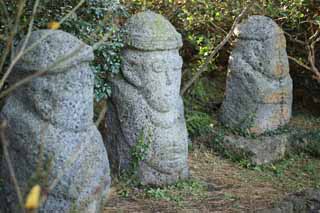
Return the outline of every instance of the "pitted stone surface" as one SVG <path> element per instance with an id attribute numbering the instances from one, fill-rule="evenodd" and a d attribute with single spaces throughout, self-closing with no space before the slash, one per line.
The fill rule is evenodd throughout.
<path id="1" fill-rule="evenodd" d="M 127 33 L 126 47 L 122 54 L 122 75 L 115 78 L 112 83 L 112 96 L 107 117 L 107 125 L 106 143 L 112 167 L 116 170 L 129 170 L 133 160 L 131 154 L 132 148 L 136 146 L 139 140 L 139 136 L 143 135 L 144 143 L 149 146 L 144 160 L 140 161 L 137 173 L 142 184 L 162 185 L 171 183 L 188 177 L 187 157 L 188 153 L 188 138 L 184 116 L 183 103 L 179 93 L 181 80 L 182 59 L 179 55 L 178 50 L 182 43 L 180 36 L 169 22 L 161 16 L 149 11 L 133 16 L 126 25 Z M 141 37 L 135 37 L 138 33 Z"/>
<path id="2" fill-rule="evenodd" d="M 93 122 L 93 88 L 94 78 L 93 73 L 89 66 L 89 62 L 93 59 L 92 47 L 88 46 L 69 34 L 61 31 L 40 30 L 32 33 L 30 42 L 28 43 L 27 48 L 46 34 L 51 34 L 41 42 L 38 47 L 23 56 L 14 70 L 10 81 L 14 82 L 36 71 L 43 71 L 65 55 L 71 53 L 79 47 L 84 47 L 68 61 L 58 69 L 49 69 L 49 74 L 34 78 L 30 82 L 19 88 L 9 97 L 1 113 L 1 119 L 7 120 L 8 126 L 6 133 L 9 143 L 8 148 L 16 175 L 24 196 L 29 191 L 33 184 L 40 183 L 44 191 L 50 185 L 59 174 L 64 173 L 52 191 L 48 193 L 48 198 L 41 208 L 39 212 L 100 212 L 109 190 L 110 182 L 108 158 L 101 136 Z M 1 178 L 6 181 L 2 198 L 4 197 L 8 212 L 16 212 L 17 199 L 15 191 L 10 181 L 8 169 L 2 160 Z M 43 174 L 49 178 L 37 177 L 36 173 L 42 155 Z"/>
<path id="3" fill-rule="evenodd" d="M 289 72 L 288 58 L 286 51 L 286 41 L 282 30 L 272 19 L 262 16 L 253 16 L 236 27 L 235 33 L 238 37 L 237 44 L 230 57 L 229 62 L 229 67 L 225 97 L 222 107 L 220 116 L 222 123 L 229 127 L 243 129 L 259 135 L 267 131 L 274 130 L 281 126 L 285 125 L 290 120 L 292 104 L 292 81 Z"/>
<path id="4" fill-rule="evenodd" d="M 172 24 L 162 16 L 151 11 L 140 13 L 135 15 L 134 18 L 129 19 L 125 27 L 125 43 L 130 47 L 139 49 L 144 50 L 164 50 L 177 49 L 183 46 L 182 39 L 180 34 L 176 30 Z"/>
<path id="5" fill-rule="evenodd" d="M 28 41 L 28 47 L 38 42 L 37 48 L 34 48 L 27 53 L 29 54 L 24 54 L 18 62 L 15 67 L 20 70 L 21 70 L 19 74 L 26 74 L 35 70 L 48 70 L 52 72 L 55 71 L 63 70 L 68 67 L 76 65 L 82 62 L 88 62 L 93 61 L 94 57 L 91 46 L 85 45 L 81 40 L 75 40 L 75 37 L 72 35 L 58 30 L 54 32 L 51 30 L 40 30 L 34 32 Z M 69 60 L 64 60 L 64 63 L 60 63 L 59 66 L 51 66 L 62 59 L 66 59 L 65 55 L 69 55 Z M 17 53 L 22 48 L 23 42 L 20 42 L 17 48 Z M 40 39 L 45 37 L 45 39 Z"/>
<path id="6" fill-rule="evenodd" d="M 284 134 L 279 134 L 272 136 L 260 136 L 257 138 L 251 138 L 235 135 L 226 135 L 220 145 L 220 151 L 226 151 L 229 155 L 233 156 L 237 156 L 239 158 L 247 160 L 253 165 L 263 165 L 275 162 L 283 159 L 285 155 L 287 150 L 287 146 L 289 145 L 288 140 L 288 135 Z"/>

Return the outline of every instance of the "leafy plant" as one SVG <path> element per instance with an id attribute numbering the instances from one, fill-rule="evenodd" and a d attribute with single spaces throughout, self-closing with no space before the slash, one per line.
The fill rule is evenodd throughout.
<path id="1" fill-rule="evenodd" d="M 146 141 L 146 138 L 143 130 L 141 132 L 139 135 L 137 143 L 131 148 L 130 152 L 132 160 L 132 166 L 133 174 L 138 167 L 140 162 L 146 159 L 146 155 L 147 156 L 151 140 L 150 142 L 149 137 Z"/>
<path id="2" fill-rule="evenodd" d="M 209 133 L 212 131 L 212 126 L 211 128 L 212 121 L 211 117 L 206 113 L 198 111 L 187 111 L 186 115 L 186 119 L 187 129 L 191 137 L 195 137 L 208 134 Z"/>
<path id="3" fill-rule="evenodd" d="M 154 187 L 149 187 L 145 189 L 146 196 L 154 199 L 159 200 L 173 201 L 179 203 L 184 200 L 184 199 L 190 195 L 191 195 L 197 199 L 200 199 L 206 196 L 206 188 L 204 184 L 199 181 L 194 179 L 189 179 L 191 180 L 182 180 L 172 185 L 167 186 L 159 188 L 160 187 L 152 188 Z"/>
<path id="4" fill-rule="evenodd" d="M 122 183 L 122 189 L 120 193 L 123 196 L 128 196 L 129 192 L 127 189 L 129 185 L 131 187 L 136 187 L 140 185 L 140 183 L 137 176 L 139 167 L 141 161 L 145 160 L 148 153 L 151 142 L 150 135 L 146 136 L 143 130 L 139 134 L 137 142 L 131 147 L 130 151 L 131 161 L 130 168 L 122 173 L 120 176 L 120 180 Z"/>
<path id="5" fill-rule="evenodd" d="M 294 152 L 300 151 L 299 152 L 303 151 L 315 157 L 320 157 L 320 134 L 319 130 L 305 131 L 300 131 L 302 130 L 298 131 L 292 136 L 291 143 L 294 148 L 293 149 Z"/>
<path id="6" fill-rule="evenodd" d="M 60 29 L 72 34 L 88 44 L 92 45 L 104 38 L 107 37 L 106 41 L 95 50 L 95 59 L 92 65 L 94 69 L 95 77 L 95 95 L 97 102 L 111 93 L 107 81 L 109 75 L 119 72 L 120 66 L 120 51 L 123 46 L 121 26 L 128 15 L 124 7 L 119 4 L 117 0 L 103 1 L 105 0 L 86 0 L 60 27 Z M 47 29 L 49 23 L 60 20 L 79 3 L 79 0 L 71 0 L 61 1 L 53 0 L 51 1 L 45 0 L 41 1 L 36 11 L 33 30 L 42 29 Z M 14 20 L 20 1 L 13 1 L 5 0 L 5 7 L 0 7 L 0 30 L 1 40 L 6 40 L 9 36 L 9 29 L 12 23 L 8 23 L 7 19 Z M 33 6 L 36 0 L 26 1 L 20 23 L 17 27 L 17 34 L 15 37 L 15 43 L 25 35 L 28 29 L 29 21 L 32 16 L 32 12 Z M 0 42 L 0 51 L 3 52 L 5 42 Z M 5 17 L 3 10 L 7 10 L 9 17 Z M 6 62 L 10 61 L 10 57 L 8 57 Z M 5 71 L 1 70 L 2 75 Z"/>

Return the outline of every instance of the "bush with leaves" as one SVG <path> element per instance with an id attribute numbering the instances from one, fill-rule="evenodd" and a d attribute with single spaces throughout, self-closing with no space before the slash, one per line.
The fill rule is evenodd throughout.
<path id="1" fill-rule="evenodd" d="M 88 44 L 92 45 L 103 38 L 108 35 L 106 41 L 95 50 L 95 60 L 92 65 L 94 66 L 96 80 L 95 83 L 95 96 L 97 100 L 100 100 L 110 93 L 107 82 L 107 76 L 111 73 L 117 73 L 120 68 L 120 60 L 119 53 L 123 45 L 121 35 L 122 35 L 120 27 L 127 16 L 126 10 L 121 6 L 117 0 L 112 0 L 108 1 L 102 0 L 86 0 L 59 28 L 74 35 Z M 15 1 L 7 0 L 0 6 L 0 35 L 0 39 L 6 42 L 12 27 L 15 23 L 13 21 L 17 15 L 20 7 L 22 10 L 20 20 L 17 26 L 17 34 L 15 38 L 16 41 L 20 40 L 27 32 L 33 9 L 36 0 L 28 1 L 21 0 Z M 36 10 L 33 30 L 48 28 L 48 24 L 54 21 L 59 21 L 81 1 L 77 0 L 68 0 L 64 1 L 50 0 L 39 1 L 39 5 Z M 4 45 L 0 46 L 0 51 L 4 52 Z M 7 63 L 11 62 L 9 57 L 6 58 Z M 1 69 L 2 75 L 5 71 Z"/>
<path id="2" fill-rule="evenodd" d="M 185 69 L 184 80 L 190 78 L 197 69 L 203 63 L 214 47 L 218 45 L 230 29 L 235 18 L 241 11 L 248 1 L 252 5 L 248 15 L 264 15 L 272 18 L 285 30 L 288 40 L 288 52 L 291 57 L 292 62 L 298 62 L 307 66 L 299 66 L 303 69 L 307 68 L 312 71 L 312 62 L 308 58 L 308 52 L 307 44 L 311 43 L 310 36 L 317 35 L 313 40 L 320 37 L 316 32 L 320 30 L 320 2 L 313 0 L 259 0 L 255 1 L 239 0 L 228 0 L 224 1 L 220 0 L 164 0 L 158 1 L 152 0 L 148 1 L 140 0 L 122 0 L 122 2 L 128 9 L 132 13 L 146 9 L 150 9 L 160 13 L 168 18 L 183 36 L 184 40 L 184 46 L 181 52 L 185 63 Z M 227 60 L 233 44 L 232 39 L 219 54 L 216 58 L 209 63 L 208 76 L 212 71 L 221 70 L 226 70 Z M 316 76 L 315 71 L 312 74 Z M 296 42 L 298 40 L 303 42 Z"/>
<path id="3" fill-rule="evenodd" d="M 153 10 L 167 17 L 176 28 L 182 35 L 184 40 L 184 45 L 181 50 L 181 54 L 184 60 L 183 75 L 182 85 L 189 81 L 204 63 L 215 47 L 225 38 L 231 27 L 235 19 L 247 3 L 247 0 L 164 0 L 157 1 L 153 0 L 148 1 L 140 0 L 121 0 L 122 4 L 126 7 L 131 14 L 148 9 Z M 295 80 L 294 84 L 296 89 L 302 83 L 301 87 L 312 87 L 310 94 L 318 100 L 316 86 L 309 85 L 316 85 L 320 88 L 319 81 L 311 80 L 312 76 L 317 77 L 317 69 L 320 69 L 320 64 L 315 64 L 316 53 L 320 54 L 320 42 L 315 44 L 312 55 L 311 44 L 320 38 L 320 2 L 312 0 L 252 0 L 247 15 L 262 15 L 269 16 L 282 27 L 287 38 L 287 49 L 290 60 L 291 74 Z M 219 108 L 219 103 L 223 98 L 223 93 L 224 85 L 217 82 L 226 75 L 228 59 L 234 45 L 234 38 L 231 38 L 229 41 L 209 63 L 206 72 L 193 85 L 184 96 L 186 114 L 189 133 L 196 136 L 203 130 L 207 129 L 211 111 Z M 207 83 L 203 88 L 203 82 L 211 82 L 216 87 L 212 87 Z"/>

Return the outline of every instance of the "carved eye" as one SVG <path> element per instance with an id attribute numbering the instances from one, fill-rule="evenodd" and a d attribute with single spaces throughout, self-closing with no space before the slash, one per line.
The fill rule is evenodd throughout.
<path id="1" fill-rule="evenodd" d="M 130 67 L 137 66 L 138 64 L 136 61 L 125 59 L 124 58 L 122 62 L 125 66 Z"/>
<path id="2" fill-rule="evenodd" d="M 152 64 L 152 71 L 153 71 L 157 73 L 164 72 L 162 71 L 166 70 L 166 66 L 167 67 L 165 63 L 160 62 L 156 62 Z"/>

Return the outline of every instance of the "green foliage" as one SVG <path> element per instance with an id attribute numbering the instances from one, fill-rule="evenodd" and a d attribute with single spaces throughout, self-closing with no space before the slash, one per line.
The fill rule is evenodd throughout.
<path id="1" fill-rule="evenodd" d="M 181 53 L 184 59 L 185 67 L 192 71 L 191 73 L 187 73 L 184 78 L 190 77 L 189 75 L 199 66 L 204 63 L 205 59 L 216 45 L 221 42 L 232 23 L 234 16 L 240 13 L 243 3 L 246 1 L 235 1 L 231 0 L 227 1 L 210 1 L 212 0 L 190 1 L 185 0 L 177 1 L 156 1 L 154 0 L 148 1 L 147 5 L 143 4 L 144 0 L 137 0 L 131 1 L 123 0 L 122 2 L 132 14 L 145 9 L 145 8 L 150 9 L 164 15 L 164 16 L 168 18 L 182 35 L 184 40 L 184 46 L 182 49 Z M 209 70 L 213 70 L 217 68 L 214 60 L 209 65 Z"/>
<path id="2" fill-rule="evenodd" d="M 150 9 L 162 14 L 168 18 L 182 35 L 184 40 L 184 45 L 181 52 L 184 59 L 185 68 L 189 71 L 183 77 L 184 80 L 189 79 L 198 67 L 203 63 L 214 47 L 220 43 L 230 29 L 235 18 L 241 11 L 247 1 L 245 0 L 228 0 L 224 1 L 218 0 L 200 0 L 160 1 L 152 0 L 146 2 L 143 0 L 122 0 L 122 2 L 132 14 L 145 9 Z M 304 0 L 258 0 L 253 2 L 248 15 L 264 15 L 273 18 L 287 33 L 293 37 L 304 41 L 305 39 L 310 37 L 319 27 L 320 21 L 319 8 L 320 4 L 318 1 Z M 230 41 L 214 60 L 210 62 L 208 71 L 206 75 L 208 76 L 212 75 L 212 71 L 217 71 L 221 69 L 226 70 L 227 59 L 234 43 Z M 307 52 L 304 46 L 298 46 L 300 45 L 289 40 L 287 47 L 289 55 L 299 58 L 307 64 Z"/>
<path id="3" fill-rule="evenodd" d="M 147 156 L 151 141 L 145 137 L 144 131 L 141 131 L 137 143 L 131 148 L 130 152 L 132 160 L 132 168 L 133 172 L 136 172 L 136 170 L 138 167 L 140 162 L 146 159 L 146 155 Z"/>
<path id="4" fill-rule="evenodd" d="M 96 76 L 95 94 L 98 101 L 110 93 L 107 81 L 110 74 L 119 72 L 120 66 L 119 54 L 123 44 L 121 36 L 124 33 L 119 30 L 127 17 L 131 14 L 147 9 L 153 10 L 166 16 L 183 36 L 184 46 L 181 51 L 188 72 L 182 76 L 184 80 L 190 78 L 193 73 L 205 60 L 214 47 L 221 42 L 230 28 L 234 20 L 245 4 L 247 0 L 229 0 L 225 1 L 215 0 L 184 0 L 176 1 L 170 0 L 164 1 L 124 0 L 120 1 L 124 7 L 119 6 L 116 0 L 107 1 L 103 0 L 86 0 L 76 13 L 71 16 L 60 28 L 75 35 L 89 44 L 95 43 L 105 35 L 111 33 L 110 38 L 99 48 L 95 52 L 96 58 L 93 64 Z M 248 15 L 258 14 L 272 17 L 289 34 L 293 37 L 302 40 L 311 36 L 319 26 L 320 21 L 319 10 L 319 5 L 318 1 L 296 0 L 284 0 L 280 1 L 268 0 L 254 1 Z M 34 29 L 40 29 L 47 28 L 47 24 L 51 21 L 59 20 L 79 2 L 78 0 L 59 1 L 55 0 L 42 0 L 36 15 Z M 212 75 L 212 71 L 221 70 L 226 70 L 227 59 L 233 43 L 229 43 L 209 65 L 209 71 L 206 75 Z M 18 29 L 20 33 L 16 38 L 17 41 L 26 32 L 35 0 L 27 1 Z M 288 42 L 288 53 L 307 63 L 307 53 L 296 43 Z M 4 15 L 4 9 L 0 7 L 1 14 L 0 19 L 0 39 L 5 41 L 8 36 L 9 25 Z M 13 21 L 17 10 L 17 1 L 5 0 L 9 16 L 9 20 Z M 4 42 L 0 42 L 0 49 L 3 48 Z"/>
<path id="5" fill-rule="evenodd" d="M 320 183 L 319 162 L 302 153 L 299 154 L 289 155 L 284 159 L 274 164 L 252 167 L 251 168 L 262 173 L 267 179 L 275 179 L 281 182 L 289 182 L 294 185 L 290 187 L 296 188 L 300 188 L 304 185 L 301 183 L 307 179 L 312 183 L 313 187 L 318 188 L 320 187 Z"/>
<path id="6" fill-rule="evenodd" d="M 218 131 L 213 137 L 211 141 L 210 146 L 211 147 L 217 152 L 224 157 L 240 165 L 241 167 L 246 168 L 252 168 L 253 165 L 252 164 L 249 159 L 249 156 L 244 152 L 239 152 L 231 151 L 233 152 L 228 151 L 228 150 L 223 143 L 224 143 L 225 132 L 223 131 Z"/>
<path id="7" fill-rule="evenodd" d="M 229 155 L 224 148 L 223 143 L 225 135 L 225 131 L 222 129 L 220 129 L 214 133 L 211 138 L 212 138 L 210 142 L 209 147 L 213 148 L 214 150 L 219 152 L 220 153 L 224 155 L 229 156 Z"/>
<path id="8" fill-rule="evenodd" d="M 140 183 L 138 179 L 138 169 L 141 161 L 145 160 L 149 151 L 150 145 L 151 143 L 150 134 L 144 134 L 146 133 L 142 130 L 139 135 L 137 143 L 132 147 L 131 147 L 130 151 L 131 161 L 130 168 L 122 173 L 120 176 L 120 180 L 122 183 L 122 189 L 120 193 L 122 196 L 126 197 L 129 195 L 129 191 L 126 189 L 130 186 L 131 187 L 135 187 L 140 185 Z"/>
<path id="9" fill-rule="evenodd" d="M 294 152 L 300 152 L 302 151 L 311 155 L 315 157 L 320 157 L 320 134 L 319 130 L 303 131 L 299 130 L 301 131 L 297 131 L 293 136 L 291 140 L 294 148 L 295 149 Z"/>
<path id="10" fill-rule="evenodd" d="M 87 0 L 83 6 L 79 8 L 75 14 L 62 25 L 62 30 L 70 33 L 78 37 L 78 38 L 91 45 L 103 39 L 107 35 L 109 36 L 105 42 L 95 50 L 95 59 L 92 64 L 95 74 L 95 96 L 98 101 L 110 94 L 110 89 L 107 80 L 108 75 L 118 73 L 120 69 L 120 51 L 123 46 L 122 36 L 122 31 L 120 30 L 121 20 L 128 15 L 123 7 L 120 7 L 115 1 L 91 0 Z M 80 1 L 70 0 L 68 1 L 53 1 L 57 4 L 54 4 L 50 0 L 43 8 L 49 8 L 54 11 L 60 11 L 58 12 L 54 12 L 45 16 L 47 24 L 51 20 L 60 20 L 61 16 L 66 13 L 67 8 L 72 8 Z M 43 22 L 43 17 L 40 21 Z"/>
<path id="11" fill-rule="evenodd" d="M 199 136 L 201 136 L 206 135 L 212 131 L 212 127 L 211 126 L 212 122 L 212 118 L 206 113 L 205 113 L 198 111 L 187 111 L 186 114 L 186 120 L 187 128 L 189 135 L 193 138 Z"/>
<path id="12" fill-rule="evenodd" d="M 170 200 L 172 199 L 168 193 L 165 189 L 157 188 L 150 188 L 146 190 L 146 192 L 147 196 L 158 200 Z"/>
<path id="13" fill-rule="evenodd" d="M 175 184 L 159 188 L 160 187 L 148 187 L 145 189 L 145 193 L 147 197 L 158 200 L 173 201 L 178 203 L 182 202 L 185 198 L 191 195 L 192 196 L 197 199 L 200 199 L 206 196 L 206 189 L 205 185 L 197 180 L 191 179 L 192 180 L 179 181 Z"/>
<path id="14" fill-rule="evenodd" d="M 86 0 L 84 4 L 61 25 L 60 29 L 72 34 L 90 45 L 92 45 L 108 36 L 104 43 L 95 50 L 95 59 L 92 64 L 95 74 L 95 96 L 98 101 L 110 94 L 110 89 L 107 82 L 107 79 L 110 74 L 118 73 L 120 69 L 120 51 L 123 46 L 121 26 L 124 20 L 128 15 L 125 9 L 118 4 L 116 0 L 105 1 L 103 0 Z M 50 0 L 45 0 L 40 2 L 35 18 L 34 29 L 46 29 L 48 24 L 53 21 L 59 21 L 63 17 L 79 3 L 79 0 L 68 0 L 64 1 Z M 27 1 L 18 30 L 18 34 L 15 40 L 19 40 L 22 36 L 26 34 L 33 7 L 35 0 Z M 0 20 L 0 35 L 3 34 L 4 40 L 8 37 L 9 26 L 1 11 Z M 6 0 L 6 4 L 11 20 L 14 20 L 17 7 L 17 1 L 10 1 Z M 3 51 L 3 46 L 0 45 L 0 51 Z"/>
<path id="15" fill-rule="evenodd" d="M 203 183 L 198 180 L 194 179 L 187 180 L 181 180 L 173 184 L 161 187 L 141 186 L 123 185 L 120 190 L 118 194 L 124 198 L 133 197 L 145 199 L 149 199 L 161 201 L 165 201 L 174 202 L 180 205 L 183 201 L 187 200 L 191 196 L 195 200 L 201 200 L 207 196 L 207 186 Z"/>
<path id="16" fill-rule="evenodd" d="M 151 143 L 150 134 L 144 134 L 146 133 L 142 130 L 139 135 L 137 143 L 130 149 L 131 161 L 130 168 L 122 173 L 119 178 L 119 185 L 120 189 L 118 193 L 121 197 L 126 198 L 132 193 L 132 189 L 138 187 L 142 187 L 140 182 L 138 178 L 138 170 L 140 162 L 146 159 L 148 152 Z"/>

